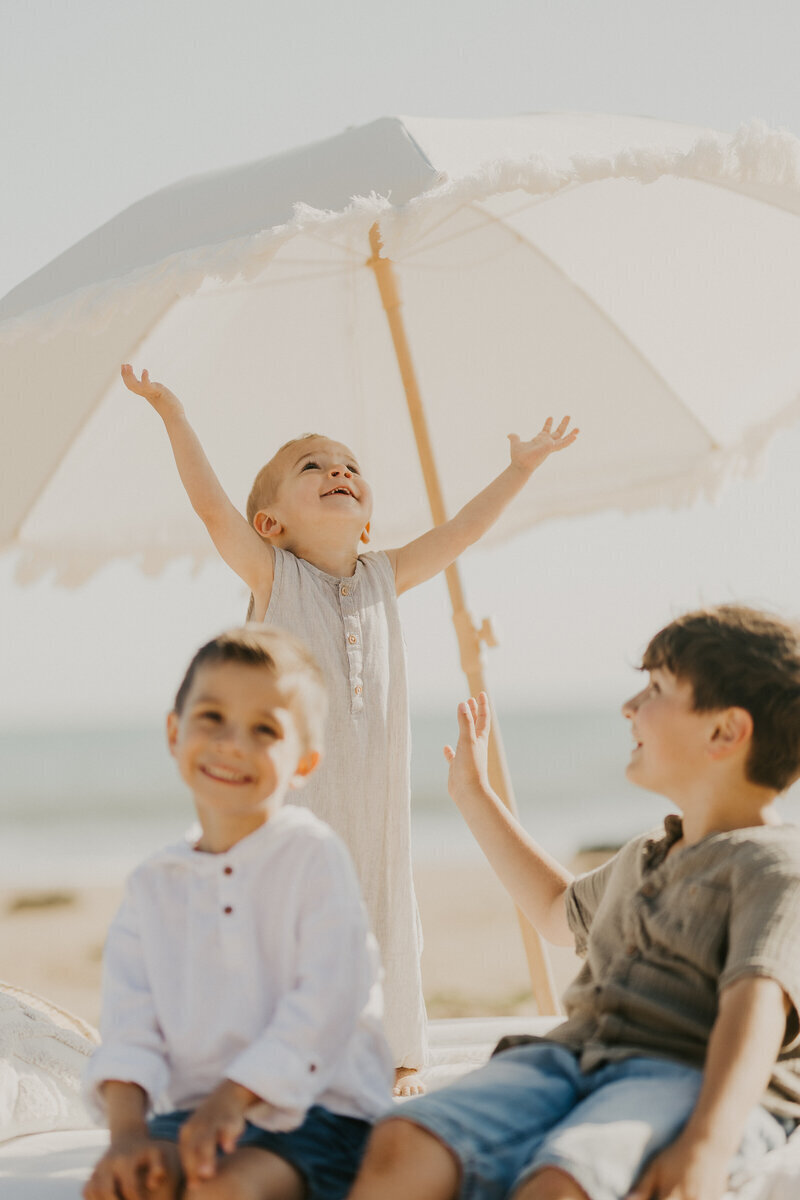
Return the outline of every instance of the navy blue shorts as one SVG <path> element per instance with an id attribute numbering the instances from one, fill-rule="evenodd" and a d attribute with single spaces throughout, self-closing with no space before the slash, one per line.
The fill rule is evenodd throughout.
<path id="1" fill-rule="evenodd" d="M 366 1121 L 333 1113 L 320 1106 L 311 1106 L 301 1126 L 287 1132 L 269 1132 L 249 1123 L 237 1143 L 237 1147 L 252 1146 L 267 1150 L 291 1164 L 306 1182 L 308 1200 L 344 1200 L 359 1168 L 371 1127 Z M 178 1142 L 180 1127 L 192 1115 L 191 1110 L 182 1110 L 153 1117 L 148 1123 L 149 1135 L 155 1140 Z"/>

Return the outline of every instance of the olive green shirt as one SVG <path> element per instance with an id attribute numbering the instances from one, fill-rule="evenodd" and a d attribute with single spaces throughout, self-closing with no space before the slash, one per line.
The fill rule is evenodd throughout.
<path id="1" fill-rule="evenodd" d="M 667 853 L 682 831 L 680 817 L 669 816 L 663 834 L 635 838 L 599 869 L 577 878 L 566 892 L 567 916 L 585 965 L 564 996 L 568 1019 L 547 1037 L 574 1049 L 585 1072 L 604 1063 L 636 1055 L 656 1055 L 702 1068 L 722 989 L 744 977 L 761 976 L 776 980 L 791 1001 L 781 1050 L 763 1104 L 777 1116 L 800 1117 L 800 828 L 789 825 L 751 827 L 707 836 L 698 843 Z"/>

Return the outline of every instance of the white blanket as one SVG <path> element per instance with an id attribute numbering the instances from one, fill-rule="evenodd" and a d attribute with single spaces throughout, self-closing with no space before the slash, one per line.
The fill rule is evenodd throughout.
<path id="1" fill-rule="evenodd" d="M 0 1145 L 0 1200 L 80 1200 L 81 1187 L 107 1142 L 106 1132 L 98 1129 L 78 1129 L 71 1131 L 46 1132 L 16 1137 Z M 424 1073 L 430 1089 L 442 1086 L 485 1061 L 498 1039 L 506 1033 L 522 1032 L 543 1034 L 556 1023 L 554 1018 L 493 1018 L 461 1020 L 434 1021 L 429 1024 L 431 1063 Z M 730 1194 L 727 1200 L 797 1200 L 800 1195 L 800 1133 L 799 1129 L 785 1148 L 767 1157 L 756 1175 L 742 1184 L 735 1194 Z"/>

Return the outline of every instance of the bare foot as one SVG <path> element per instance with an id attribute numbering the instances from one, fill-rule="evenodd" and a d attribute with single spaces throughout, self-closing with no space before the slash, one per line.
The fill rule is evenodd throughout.
<path id="1" fill-rule="evenodd" d="M 416 1068 L 400 1067 L 395 1069 L 395 1081 L 392 1095 L 408 1097 L 422 1094 L 427 1090 Z"/>

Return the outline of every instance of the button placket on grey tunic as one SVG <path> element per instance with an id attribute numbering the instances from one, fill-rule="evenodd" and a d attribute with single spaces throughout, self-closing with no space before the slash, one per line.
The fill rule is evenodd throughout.
<path id="1" fill-rule="evenodd" d="M 275 549 L 275 579 L 264 622 L 287 629 L 307 643 L 325 675 L 330 703 L 321 766 L 292 798 L 326 821 L 343 839 L 351 852 L 383 959 L 386 1028 L 396 1065 L 420 1066 L 425 1060 L 426 1022 L 420 971 L 421 938 L 413 884 L 410 837 L 410 737 L 405 654 L 391 563 L 383 552 L 360 555 L 353 577 L 333 577 L 287 551 Z"/>

